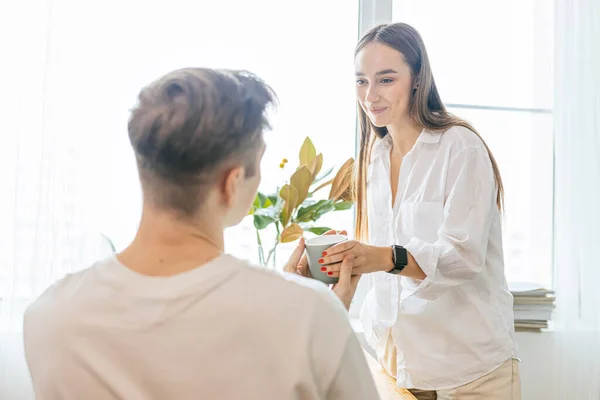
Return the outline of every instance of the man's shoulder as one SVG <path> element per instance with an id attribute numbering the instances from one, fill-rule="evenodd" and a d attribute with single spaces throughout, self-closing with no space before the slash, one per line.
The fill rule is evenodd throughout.
<path id="1" fill-rule="evenodd" d="M 328 303 L 337 310 L 345 312 L 345 309 L 342 303 L 329 288 L 327 285 L 317 280 L 308 278 L 295 274 L 260 267 L 246 261 L 231 257 L 240 266 L 245 267 L 242 274 L 245 283 L 265 293 L 271 295 L 275 293 L 281 294 L 278 301 L 293 303 L 297 305 L 302 299 Z"/>
<path id="2" fill-rule="evenodd" d="M 329 339 L 322 339 L 333 347 L 339 346 L 337 351 L 342 352 L 348 338 L 353 332 L 346 309 L 341 301 L 327 285 L 319 281 L 294 274 L 262 268 L 242 261 L 237 261 L 245 266 L 244 272 L 236 274 L 241 278 L 238 283 L 243 282 L 246 289 L 246 295 L 253 295 L 248 301 L 257 312 L 248 318 L 255 322 L 261 322 L 268 323 L 276 320 L 278 325 L 285 326 L 305 339 L 312 338 L 320 332 L 326 331 L 335 337 L 336 345 L 329 343 Z M 236 285 L 232 293 L 239 294 L 238 290 L 242 286 Z"/>
<path id="3" fill-rule="evenodd" d="M 107 264 L 111 262 L 112 258 L 107 258 L 76 272 L 70 273 L 59 279 L 51 285 L 29 305 L 25 315 L 30 317 L 37 314 L 49 316 L 55 308 L 62 312 L 67 310 L 63 307 L 67 304 L 73 304 L 72 300 L 78 300 L 72 297 L 82 293 L 81 286 L 85 284 L 95 276 L 98 269 L 102 268 Z"/>

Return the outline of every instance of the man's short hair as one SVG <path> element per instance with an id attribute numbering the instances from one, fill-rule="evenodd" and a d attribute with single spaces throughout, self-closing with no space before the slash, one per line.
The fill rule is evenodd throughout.
<path id="1" fill-rule="evenodd" d="M 171 72 L 140 91 L 137 105 L 132 111 L 128 126 L 129 137 L 136 155 L 144 196 L 159 207 L 169 209 L 185 217 L 193 217 L 202 204 L 206 193 L 228 168 L 239 165 L 244 166 L 247 178 L 256 174 L 257 159 L 263 144 L 263 130 L 270 128 L 267 116 L 267 107 L 275 103 L 276 97 L 272 89 L 256 76 L 245 71 L 219 70 L 204 68 L 188 68 Z"/>

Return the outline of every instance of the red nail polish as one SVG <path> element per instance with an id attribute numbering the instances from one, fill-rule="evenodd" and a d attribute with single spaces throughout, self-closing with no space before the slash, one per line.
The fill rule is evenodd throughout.
<path id="1" fill-rule="evenodd" d="M 327 252 L 323 252 L 322 255 L 323 257 L 327 256 Z"/>
<path id="2" fill-rule="evenodd" d="M 334 273 L 331 272 L 326 273 L 330 276 Z"/>
<path id="3" fill-rule="evenodd" d="M 322 267 L 320 270 L 324 272 L 326 271 L 326 267 Z"/>
<path id="4" fill-rule="evenodd" d="M 322 258 L 318 260 L 318 261 L 321 265 L 324 261 Z"/>

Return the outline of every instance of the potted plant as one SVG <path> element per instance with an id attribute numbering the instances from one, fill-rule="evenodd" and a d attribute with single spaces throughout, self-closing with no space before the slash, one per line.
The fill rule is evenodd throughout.
<path id="1" fill-rule="evenodd" d="M 277 249 L 280 244 L 295 241 L 308 232 L 319 235 L 331 229 L 317 224 L 318 220 L 327 213 L 342 210 L 349 210 L 352 206 L 352 196 L 351 183 L 354 158 L 348 159 L 337 172 L 333 178 L 327 179 L 333 171 L 333 167 L 324 173 L 320 174 L 323 163 L 323 153 L 317 153 L 312 141 L 308 136 L 300 147 L 299 156 L 299 166 L 284 183 L 271 194 L 265 194 L 258 192 L 249 214 L 253 219 L 257 239 L 259 263 L 263 266 L 274 268 Z M 274 237 L 269 248 L 265 248 L 265 242 L 261 234 L 269 228 L 273 231 Z M 317 199 L 314 194 L 330 186 L 329 195 L 325 198 Z M 283 159 L 279 168 L 285 168 L 288 160 Z"/>

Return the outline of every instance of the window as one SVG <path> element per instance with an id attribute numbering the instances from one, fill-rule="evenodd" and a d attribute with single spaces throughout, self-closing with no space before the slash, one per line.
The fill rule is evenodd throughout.
<path id="1" fill-rule="evenodd" d="M 292 8 L 287 4 L 275 0 L 267 1 L 262 0 L 256 3 L 266 7 L 264 13 L 257 13 L 256 19 L 250 24 L 263 24 L 269 27 L 267 31 L 245 45 L 246 51 L 260 53 L 256 58 L 234 56 L 231 61 L 252 69 L 273 86 L 279 97 L 281 105 L 273 120 L 274 130 L 266 135 L 267 149 L 262 164 L 263 177 L 260 190 L 269 194 L 296 168 L 299 149 L 306 135 L 311 138 L 318 152 L 322 152 L 324 156 L 323 170 L 332 167 L 338 168 L 355 153 L 355 107 L 353 54 L 358 34 L 358 0 L 342 0 L 321 2 L 314 0 L 303 2 Z M 226 230 L 226 249 L 235 255 L 257 263 L 258 259 L 256 236 L 251 218 L 247 218 L 240 225 Z M 319 225 L 352 231 L 353 217 L 352 211 L 338 211 L 325 216 L 319 221 Z M 294 245 L 282 244 L 277 251 L 278 266 L 287 260 Z M 240 47 L 235 36 L 227 39 L 226 47 L 234 48 Z M 277 168 L 283 157 L 291 161 L 283 173 Z M 275 234 L 267 229 L 263 234 L 268 239 Z M 268 42 L 259 38 L 269 37 Z"/>
<path id="2" fill-rule="evenodd" d="M 167 71 L 184 66 L 200 66 L 247 69 L 261 76 L 278 94 L 280 105 L 273 117 L 273 131 L 266 134 L 267 150 L 262 163 L 263 179 L 260 190 L 272 193 L 282 176 L 277 166 L 283 157 L 288 158 L 292 169 L 305 136 L 310 136 L 318 149 L 324 153 L 325 165 L 338 166 L 354 153 L 355 106 L 352 82 L 353 76 L 353 50 L 358 32 L 358 0 L 342 0 L 323 2 L 312 0 L 291 6 L 276 0 L 202 2 L 197 5 L 181 0 L 177 0 L 168 7 L 144 3 L 145 18 L 137 18 L 139 7 L 123 5 L 117 20 L 113 21 L 111 33 L 102 33 L 102 44 L 94 42 L 90 53 L 101 51 L 105 64 L 96 68 L 98 72 L 105 67 L 110 78 L 103 80 L 95 87 L 105 99 L 115 95 L 118 100 L 104 107 L 112 118 L 99 124 L 91 134 L 98 138 L 110 136 L 99 143 L 104 149 L 98 156 L 113 153 L 117 161 L 105 171 L 111 176 L 106 189 L 100 192 L 98 207 L 106 212 L 97 216 L 96 224 L 121 247 L 128 243 L 136 229 L 141 201 L 137 178 L 125 129 L 127 113 L 141 87 Z M 256 240 L 251 221 L 247 219 L 241 226 L 227 230 L 226 249 L 236 255 L 256 261 Z M 157 21 L 167 21 L 169 29 L 155 29 Z M 101 31 L 103 22 L 89 22 L 97 25 L 89 31 Z M 351 214 L 346 217 L 340 224 L 351 225 Z M 127 194 L 115 197 L 115 193 Z M 123 60 L 116 65 L 114 60 Z"/>
<path id="3" fill-rule="evenodd" d="M 17 2 L 0 6 L 1 31 L 0 48 L 13 63 L 1 64 L 0 84 L 9 91 L 1 103 L 7 111 L 5 125 L 5 145 L 0 152 L 0 176 L 5 177 L 8 193 L 2 196 L 0 255 L 0 297 L 31 299 L 64 274 L 86 266 L 92 253 L 83 250 L 82 242 L 93 242 L 94 255 L 107 253 L 100 234 L 106 234 L 120 250 L 129 243 L 135 233 L 141 210 L 141 196 L 135 164 L 126 131 L 128 114 L 142 86 L 172 69 L 190 66 L 200 66 L 250 70 L 265 79 L 277 92 L 281 104 L 273 119 L 273 131 L 266 134 L 267 150 L 263 162 L 263 192 L 273 192 L 281 177 L 278 165 L 283 156 L 290 160 L 289 168 L 293 168 L 302 141 L 308 135 L 324 155 L 325 167 L 337 167 L 354 154 L 355 108 L 353 81 L 353 51 L 358 34 L 358 0 L 306 1 L 294 5 L 275 0 L 191 2 L 184 0 L 150 3 L 139 0 L 117 3 L 82 4 L 64 0 L 40 1 L 28 8 Z M 238 256 L 256 261 L 257 249 L 252 223 L 249 219 L 226 233 L 226 249 Z M 330 226 L 351 229 L 352 211 L 345 211 L 330 217 Z M 4 301 L 0 311 L 0 319 L 14 311 Z"/>
<path id="4" fill-rule="evenodd" d="M 440 95 L 450 111 L 472 123 L 489 145 L 499 164 L 505 187 L 504 253 L 507 278 L 511 280 L 526 280 L 552 285 L 553 118 L 553 3 L 542 0 L 517 0 L 486 2 L 475 0 L 394 0 L 393 21 L 409 23 L 420 32 L 426 45 Z"/>

